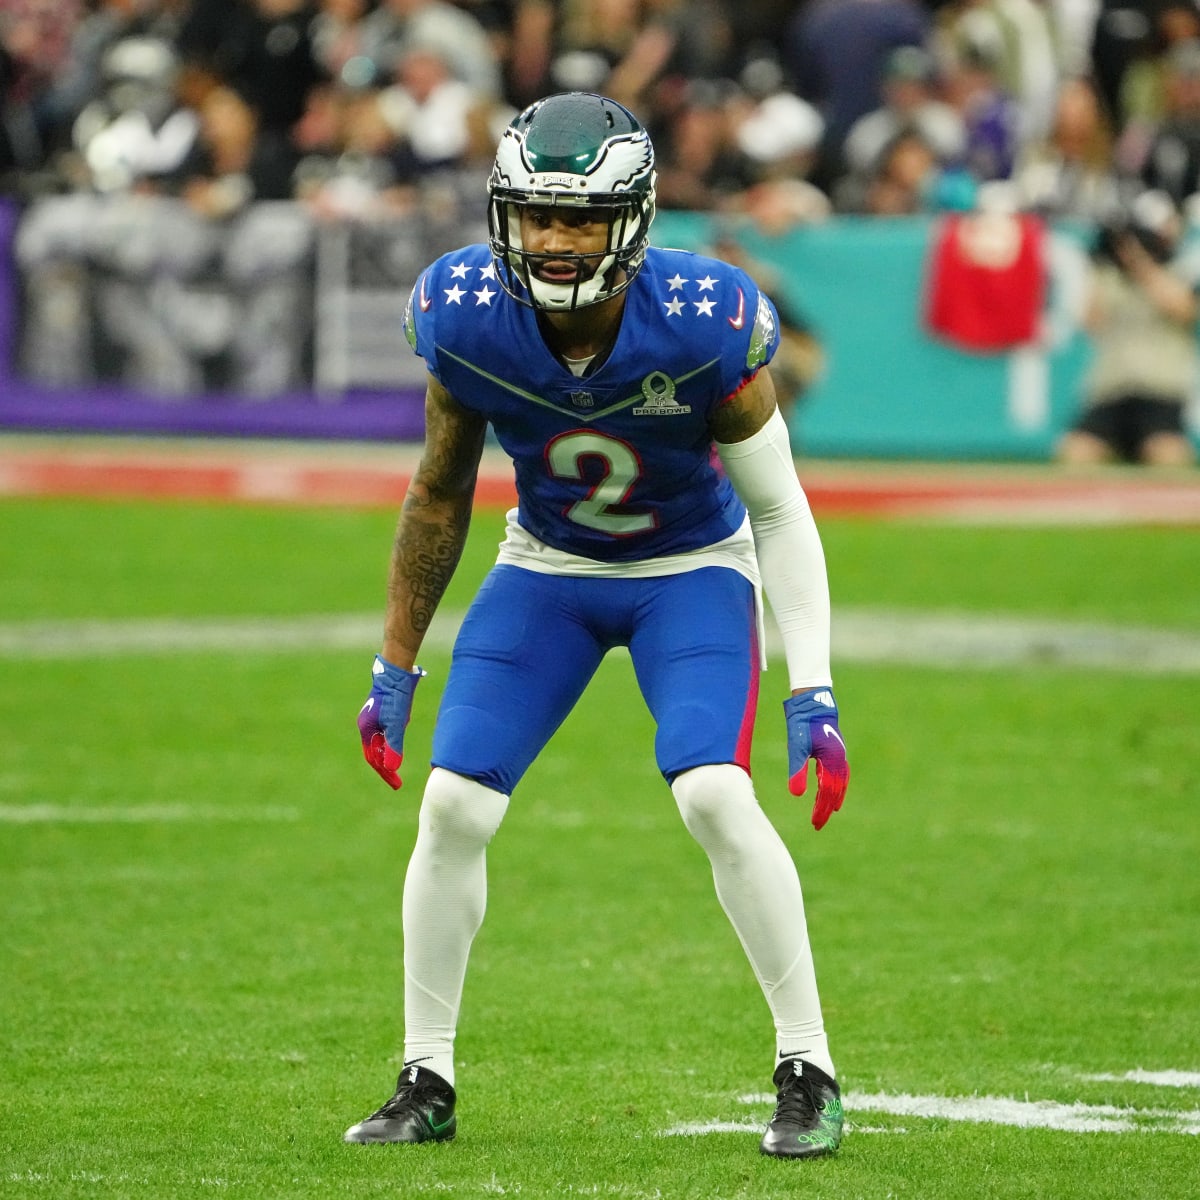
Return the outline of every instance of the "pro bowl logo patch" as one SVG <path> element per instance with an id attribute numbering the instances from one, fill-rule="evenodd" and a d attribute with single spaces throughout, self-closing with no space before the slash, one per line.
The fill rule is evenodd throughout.
<path id="1" fill-rule="evenodd" d="M 675 381 L 661 371 L 653 371 L 642 380 L 641 390 L 645 402 L 631 409 L 634 416 L 646 416 L 665 417 L 688 414 L 692 411 L 690 405 L 681 405 L 675 398 Z"/>

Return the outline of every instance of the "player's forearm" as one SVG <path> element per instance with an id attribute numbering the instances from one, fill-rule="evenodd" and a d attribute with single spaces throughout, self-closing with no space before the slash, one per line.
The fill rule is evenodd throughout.
<path id="1" fill-rule="evenodd" d="M 830 659 L 830 604 L 825 562 L 821 542 L 805 498 L 791 514 L 779 514 L 779 523 L 765 528 L 762 521 L 752 523 L 763 586 L 782 638 L 791 691 L 797 692 L 830 686 L 832 682 Z"/>
<path id="2" fill-rule="evenodd" d="M 485 419 L 461 407 L 433 375 L 428 376 L 425 407 L 426 436 L 422 456 L 406 494 L 393 546 L 389 574 L 382 657 L 396 666 L 411 670 L 436 610 L 459 561 L 467 537 L 477 477 L 486 431 Z"/>
<path id="3" fill-rule="evenodd" d="M 389 570 L 382 657 L 397 666 L 409 669 L 413 667 L 430 624 L 460 559 L 468 532 L 471 512 L 471 493 L 460 494 L 448 499 L 428 500 L 414 486 L 406 498 L 395 538 Z"/>
<path id="4" fill-rule="evenodd" d="M 830 685 L 830 601 L 823 548 L 808 502 L 794 469 L 786 425 L 777 410 L 754 435 L 738 443 L 717 445 L 724 467 L 749 512 L 763 587 L 783 640 L 791 690 L 795 691 Z"/>

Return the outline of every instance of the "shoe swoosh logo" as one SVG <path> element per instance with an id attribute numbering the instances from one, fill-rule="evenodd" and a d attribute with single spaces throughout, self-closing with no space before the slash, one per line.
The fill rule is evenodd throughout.
<path id="1" fill-rule="evenodd" d="M 362 707 L 359 712 L 369 712 L 373 710 L 375 699 L 374 697 L 370 697 Z"/>
<path id="2" fill-rule="evenodd" d="M 827 723 L 823 723 L 822 729 L 825 734 L 834 737 L 842 746 L 845 750 L 845 744 L 837 729 Z"/>
<path id="3" fill-rule="evenodd" d="M 740 330 L 744 327 L 744 295 L 742 289 L 738 287 L 738 306 L 736 316 L 727 318 L 728 322 L 733 329 Z"/>
<path id="4" fill-rule="evenodd" d="M 439 1134 L 449 1127 L 454 1118 L 453 1114 L 444 1121 L 438 1122 L 434 1121 L 431 1117 L 426 1117 L 430 1128 L 435 1134 Z"/>

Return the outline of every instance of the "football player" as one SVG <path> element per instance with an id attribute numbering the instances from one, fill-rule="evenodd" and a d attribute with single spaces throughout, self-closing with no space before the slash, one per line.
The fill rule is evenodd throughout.
<path id="1" fill-rule="evenodd" d="M 842 1107 L 821 1010 L 798 875 L 790 854 L 757 802 L 748 769 L 762 658 L 762 591 L 782 632 L 791 693 L 784 702 L 792 794 L 804 793 L 810 758 L 817 762 L 813 824 L 818 830 L 843 803 L 849 772 L 830 672 L 828 587 L 821 541 L 797 474 L 768 366 L 779 340 L 776 310 L 745 272 L 723 261 L 647 244 L 655 203 L 655 157 L 647 132 L 629 110 L 602 95 L 567 92 L 536 102 L 514 119 L 501 138 L 489 184 L 489 241 L 446 254 L 421 274 L 405 313 L 405 335 L 428 367 L 425 448 L 403 505 L 391 559 L 383 641 L 358 723 L 366 760 L 396 789 L 423 637 L 465 545 L 477 472 L 489 425 L 514 464 L 519 504 L 508 516 L 505 540 L 460 629 L 433 736 L 432 761 L 403 892 L 405 1059 L 393 1097 L 344 1135 L 348 1142 L 422 1143 L 452 1138 L 456 1129 L 454 1038 L 468 955 L 485 908 L 485 852 L 524 773 L 577 701 L 608 649 L 626 646 L 656 728 L 654 753 L 686 826 L 709 857 L 720 902 L 740 938 L 774 1021 L 776 1110 L 760 1144 L 763 1154 L 799 1158 L 832 1153 L 841 1142 Z"/>

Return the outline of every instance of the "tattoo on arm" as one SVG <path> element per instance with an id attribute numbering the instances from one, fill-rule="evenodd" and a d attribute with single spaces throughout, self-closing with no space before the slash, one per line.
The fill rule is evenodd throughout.
<path id="1" fill-rule="evenodd" d="M 711 424 L 712 435 L 717 442 L 728 444 L 744 441 L 760 429 L 776 409 L 776 392 L 768 368 L 764 367 L 730 399 L 720 406 L 714 414 Z"/>
<path id="2" fill-rule="evenodd" d="M 389 578 L 385 641 L 400 658 L 415 655 L 460 559 L 469 529 L 476 478 L 487 424 L 476 415 L 462 409 L 436 381 L 430 380 L 426 401 L 426 437 L 424 451 L 405 498 L 393 545 Z"/>
<path id="3" fill-rule="evenodd" d="M 404 616 L 414 633 L 424 635 L 459 561 L 469 527 L 471 509 L 469 496 L 450 509 L 443 506 L 433 509 L 410 490 L 403 507 L 401 520 L 393 547 L 393 569 L 389 588 L 391 601 L 397 606 L 396 616 Z"/>

